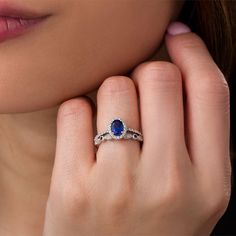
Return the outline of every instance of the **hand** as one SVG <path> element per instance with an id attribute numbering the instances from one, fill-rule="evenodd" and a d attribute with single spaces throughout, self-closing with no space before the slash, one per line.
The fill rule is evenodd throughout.
<path id="1" fill-rule="evenodd" d="M 92 112 L 91 106 L 85 98 L 81 97 L 69 100 L 62 104 L 58 111 L 56 155 L 46 212 L 44 232 L 44 236 L 165 236 L 173 235 L 178 236 L 209 235 L 215 225 L 227 208 L 230 195 L 230 182 L 231 170 L 229 154 L 229 91 L 227 83 L 223 75 L 214 62 L 202 40 L 194 33 L 191 32 L 177 35 L 166 35 L 165 39 L 167 48 L 173 63 L 163 61 L 145 62 L 135 68 L 131 75 L 131 79 L 124 76 L 113 76 L 105 80 L 97 92 L 97 131 L 101 134 L 106 128 L 107 122 L 116 116 L 120 117 L 126 122 L 127 126 L 142 131 L 144 139 L 142 147 L 138 141 L 131 140 L 107 141 L 101 142 L 96 154 L 93 143 Z"/>

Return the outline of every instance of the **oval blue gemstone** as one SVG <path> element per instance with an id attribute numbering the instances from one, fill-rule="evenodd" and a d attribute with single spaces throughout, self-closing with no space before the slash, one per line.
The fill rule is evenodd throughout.
<path id="1" fill-rule="evenodd" d="M 119 136 L 123 133 L 124 129 L 123 123 L 119 120 L 114 120 L 111 125 L 111 129 L 112 133 L 116 136 Z"/>

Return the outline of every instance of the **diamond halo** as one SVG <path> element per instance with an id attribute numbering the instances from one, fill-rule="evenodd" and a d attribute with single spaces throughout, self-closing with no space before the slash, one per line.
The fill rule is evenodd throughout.
<path id="1" fill-rule="evenodd" d="M 130 128 L 127 127 L 125 123 L 121 118 L 117 117 L 115 117 L 108 123 L 106 131 L 96 135 L 94 138 L 94 142 L 95 146 L 99 145 L 102 142 L 106 140 L 110 140 L 113 139 L 117 140 L 122 139 L 132 139 L 138 141 L 143 142 L 143 137 L 140 131 Z"/>
<path id="2" fill-rule="evenodd" d="M 127 127 L 125 123 L 121 118 L 117 117 L 113 119 L 109 122 L 107 129 L 107 130 L 112 137 L 112 138 L 117 139 L 122 139 L 125 135 L 127 131 Z M 122 129 L 122 131 L 119 130 Z"/>

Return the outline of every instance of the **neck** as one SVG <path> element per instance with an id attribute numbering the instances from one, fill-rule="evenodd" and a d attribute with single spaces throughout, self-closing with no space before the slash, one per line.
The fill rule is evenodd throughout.
<path id="1" fill-rule="evenodd" d="M 38 222 L 42 222 L 43 212 L 43 207 L 48 195 L 50 180 L 53 165 L 56 134 L 56 125 L 55 121 L 57 108 L 31 113 L 11 114 L 0 114 L 0 185 L 1 191 L 0 206 L 1 210 L 0 215 L 0 232 L 4 230 L 4 235 L 16 235 L 20 235 L 15 232 L 25 232 L 25 235 L 30 235 L 24 231 L 31 225 L 31 229 L 36 231 L 41 228 Z M 33 214 L 30 209 L 34 209 L 37 214 Z M 14 228 L 12 225 L 14 220 Z"/>

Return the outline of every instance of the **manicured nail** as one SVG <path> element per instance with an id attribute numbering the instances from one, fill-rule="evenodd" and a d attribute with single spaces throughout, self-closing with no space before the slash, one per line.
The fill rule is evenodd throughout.
<path id="1" fill-rule="evenodd" d="M 171 23 L 170 23 L 167 29 L 167 33 L 171 35 L 175 35 L 191 32 L 191 29 L 185 24 L 181 22 L 175 21 Z"/>

